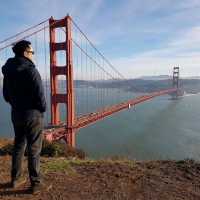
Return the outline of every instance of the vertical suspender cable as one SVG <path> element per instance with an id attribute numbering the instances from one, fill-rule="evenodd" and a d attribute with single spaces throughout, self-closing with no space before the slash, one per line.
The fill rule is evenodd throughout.
<path id="1" fill-rule="evenodd" d="M 45 63 L 45 87 L 44 85 L 45 89 L 45 93 L 47 104 L 46 119 L 46 125 L 48 125 L 49 108 L 48 101 L 48 82 L 47 67 L 47 58 L 46 43 L 47 45 L 46 41 L 47 43 L 46 38 L 46 33 L 45 24 L 44 27 L 44 53 L 45 61 L 44 59 Z"/>
<path id="2" fill-rule="evenodd" d="M 89 110 L 88 107 L 89 109 L 88 101 L 88 97 L 89 99 L 88 94 L 89 81 L 88 76 L 88 57 L 87 55 L 86 57 L 86 76 L 87 90 L 86 89 L 87 93 L 86 92 L 87 96 L 86 94 L 87 98 L 87 112 L 88 114 Z M 85 46 L 86 50 L 86 54 L 88 55 L 88 49 L 87 42 L 85 39 L 86 45 Z"/>

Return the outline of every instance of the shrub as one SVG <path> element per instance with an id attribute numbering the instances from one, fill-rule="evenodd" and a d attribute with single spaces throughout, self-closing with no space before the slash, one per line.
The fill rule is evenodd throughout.
<path id="1" fill-rule="evenodd" d="M 6 144 L 5 146 L 1 147 L 0 151 L 0 155 L 12 155 L 14 145 L 10 143 Z"/>
<path id="2" fill-rule="evenodd" d="M 61 141 L 47 142 L 49 141 L 44 140 L 41 154 L 42 156 L 57 157 L 75 157 L 80 159 L 84 159 L 86 156 L 85 152 L 79 149 L 74 148 L 67 145 Z"/>
<path id="3" fill-rule="evenodd" d="M 61 141 L 57 141 L 51 142 L 51 143 L 45 140 L 44 139 L 41 154 L 41 156 L 56 157 L 67 157 L 67 158 L 71 157 L 75 157 L 80 159 L 84 159 L 86 156 L 85 152 L 79 149 L 78 149 L 71 147 L 65 143 Z M 7 155 L 12 155 L 14 144 L 13 146 L 13 142 L 11 142 L 6 144 L 0 148 L 0 156 Z M 27 155 L 27 151 L 26 150 L 25 155 Z"/>

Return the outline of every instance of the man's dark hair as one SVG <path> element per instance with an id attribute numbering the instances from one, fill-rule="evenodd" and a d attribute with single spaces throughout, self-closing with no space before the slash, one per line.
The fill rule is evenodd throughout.
<path id="1" fill-rule="evenodd" d="M 25 51 L 31 44 L 31 42 L 24 40 L 20 40 L 22 41 L 17 42 L 13 47 L 12 49 L 16 56 L 23 56 L 23 55 Z"/>

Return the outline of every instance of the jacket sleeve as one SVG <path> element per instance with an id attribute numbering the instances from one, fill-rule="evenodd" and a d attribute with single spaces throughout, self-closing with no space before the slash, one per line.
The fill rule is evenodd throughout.
<path id="1" fill-rule="evenodd" d="M 8 81 L 6 77 L 4 75 L 3 82 L 3 96 L 6 102 L 10 102 L 10 100 L 8 88 Z"/>
<path id="2" fill-rule="evenodd" d="M 44 93 L 43 85 L 42 84 L 42 80 L 40 75 L 37 69 L 35 68 L 33 68 L 31 75 L 32 73 L 32 82 L 33 80 L 32 84 L 34 96 L 35 98 L 36 106 L 42 113 L 46 111 L 46 101 Z"/>

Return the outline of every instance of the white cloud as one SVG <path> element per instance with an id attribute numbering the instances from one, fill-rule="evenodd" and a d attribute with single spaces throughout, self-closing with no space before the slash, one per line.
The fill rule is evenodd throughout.
<path id="1" fill-rule="evenodd" d="M 177 40 L 171 42 L 169 45 L 173 47 L 184 49 L 190 50 L 196 48 L 200 49 L 200 44 L 199 46 L 200 40 L 200 26 L 195 27 L 191 28 L 192 29 L 184 33 L 182 33 L 183 35 L 182 37 L 177 39 Z"/>
<path id="2" fill-rule="evenodd" d="M 181 74 L 181 76 L 189 76 L 200 75 L 199 69 L 200 57 L 200 53 L 199 55 L 188 57 L 190 56 L 184 57 L 176 57 L 176 56 L 168 58 L 161 57 L 157 56 L 151 57 L 138 57 L 137 59 L 133 58 L 126 58 L 118 60 L 113 61 L 114 65 L 118 67 L 115 67 L 128 78 L 133 78 L 142 76 L 161 75 L 166 74 L 170 75 L 174 66 L 180 66 Z"/>
<path id="3" fill-rule="evenodd" d="M 200 75 L 200 45 L 199 47 L 200 39 L 200 27 L 194 27 L 189 30 L 184 32 L 185 34 L 180 33 L 180 35 L 173 39 L 164 47 L 157 49 L 153 49 L 140 54 L 133 55 L 129 57 L 116 59 L 112 61 L 119 71 L 123 72 L 127 77 L 136 77 L 146 75 L 153 75 L 168 74 L 172 73 L 173 66 L 181 66 L 181 75 L 184 76 Z"/>
<path id="4" fill-rule="evenodd" d="M 186 9 L 195 8 L 200 6 L 200 1 L 198 0 L 184 0 L 183 2 L 182 0 L 180 4 L 181 8 Z"/>

